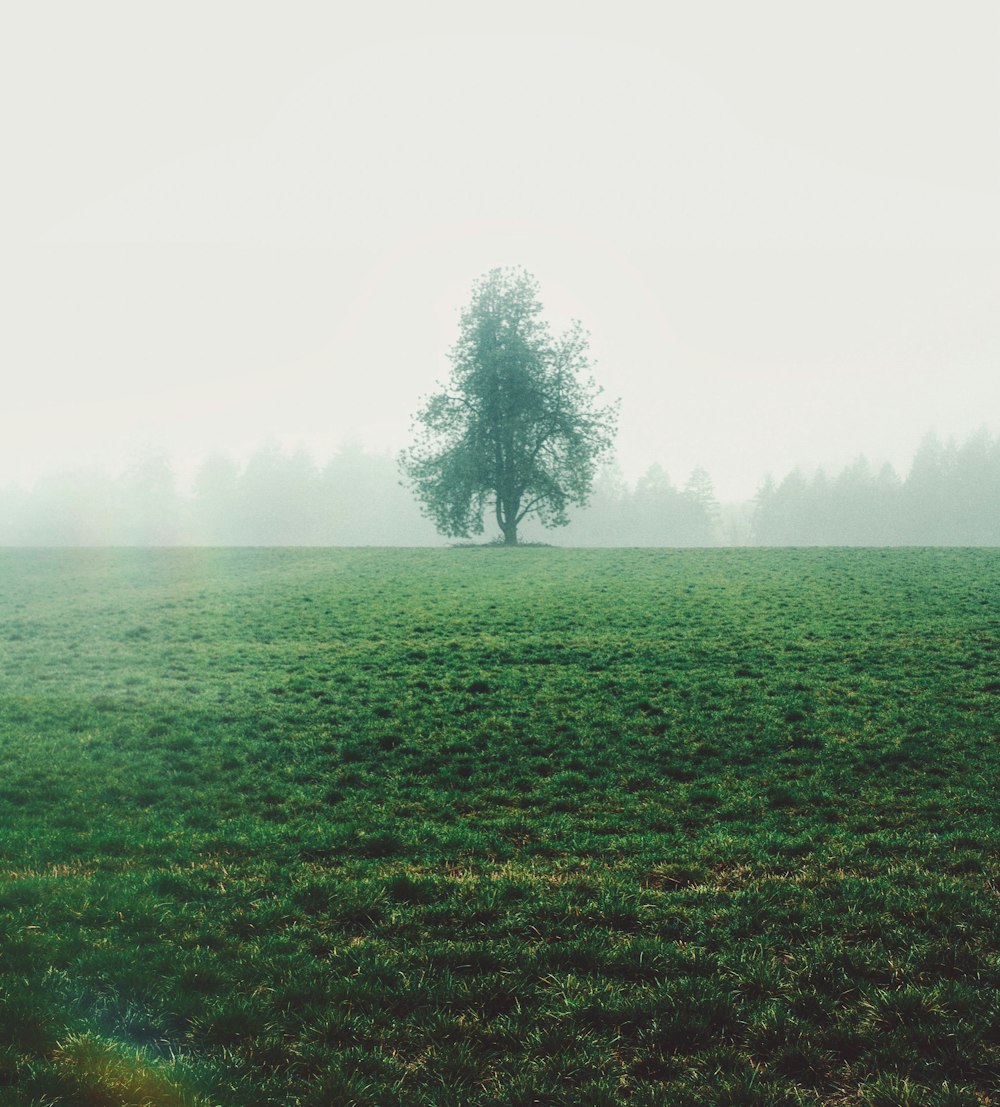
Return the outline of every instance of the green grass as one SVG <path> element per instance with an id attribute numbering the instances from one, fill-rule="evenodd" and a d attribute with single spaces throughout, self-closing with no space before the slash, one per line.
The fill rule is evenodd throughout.
<path id="1" fill-rule="evenodd" d="M 995 788 L 1000 777 L 1000 553 L 993 551 L 615 551 L 503 550 L 0 551 L 0 1104 L 110 1107 L 524 1105 L 981 1105 L 1000 1098 L 1000 839 Z"/>

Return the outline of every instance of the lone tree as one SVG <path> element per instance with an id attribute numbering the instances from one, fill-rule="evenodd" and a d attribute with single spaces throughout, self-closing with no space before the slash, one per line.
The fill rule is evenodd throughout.
<path id="1" fill-rule="evenodd" d="M 416 443 L 400 455 L 400 465 L 438 531 L 453 538 L 482 534 L 484 510 L 491 505 L 505 545 L 516 545 L 519 524 L 532 513 L 547 527 L 567 524 L 567 507 L 586 503 L 598 465 L 611 450 L 617 421 L 617 403 L 599 407 L 600 390 L 590 377 L 586 335 L 575 321 L 563 335 L 554 337 L 541 315 L 537 281 L 522 269 L 494 269 L 475 283 L 471 302 L 460 318 L 460 336 L 451 353 L 452 374 L 444 390 L 430 397 L 415 417 Z"/>

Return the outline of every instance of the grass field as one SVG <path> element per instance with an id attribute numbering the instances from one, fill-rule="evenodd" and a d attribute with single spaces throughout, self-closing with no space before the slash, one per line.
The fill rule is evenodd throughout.
<path id="1" fill-rule="evenodd" d="M 293 1107 L 464 1105 L 978 1105 L 1000 1102 L 1000 744 L 1000 551 L 629 551 L 473 550 L 0 551 L 0 1103 L 22 1105 Z"/>

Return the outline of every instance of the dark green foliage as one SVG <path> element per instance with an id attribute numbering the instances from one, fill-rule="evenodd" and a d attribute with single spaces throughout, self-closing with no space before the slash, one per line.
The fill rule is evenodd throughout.
<path id="1" fill-rule="evenodd" d="M 989 551 L 524 551 L 514 560 L 494 551 L 35 551 L 0 556 L 0 1103 L 237 1105 L 788 1104 L 984 1104 L 1000 1083 L 1000 875 L 995 784 L 1000 775 L 996 679 L 1000 658 L 999 556 Z"/>
<path id="2" fill-rule="evenodd" d="M 484 532 L 483 514 L 489 504 L 506 545 L 516 544 L 519 524 L 533 514 L 546 526 L 566 526 L 568 506 L 585 504 L 599 464 L 612 448 L 616 424 L 617 406 L 597 407 L 600 391 L 585 375 L 589 369 L 586 338 L 577 322 L 562 336 L 553 336 L 541 315 L 537 281 L 523 270 L 494 269 L 475 284 L 471 303 L 461 317 L 460 335 L 452 354 L 452 372 L 447 388 L 429 398 L 416 417 L 417 441 L 401 455 L 401 465 L 425 511 L 442 534 L 463 538 Z"/>

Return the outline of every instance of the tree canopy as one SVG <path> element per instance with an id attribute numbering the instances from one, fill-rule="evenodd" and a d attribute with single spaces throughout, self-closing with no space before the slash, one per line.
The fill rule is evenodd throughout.
<path id="1" fill-rule="evenodd" d="M 601 405 L 601 392 L 591 377 L 587 338 L 578 321 L 556 336 L 542 318 L 537 281 L 522 269 L 493 269 L 475 283 L 470 304 L 461 315 L 459 338 L 451 352 L 452 376 L 442 390 L 428 398 L 415 417 L 416 441 L 399 459 L 425 513 L 443 534 L 458 538 L 484 533 L 484 513 L 491 508 L 506 545 L 516 544 L 519 523 L 532 514 L 546 527 L 566 525 L 569 507 L 585 505 L 598 467 L 611 451 L 617 423 L 617 403 Z"/>

